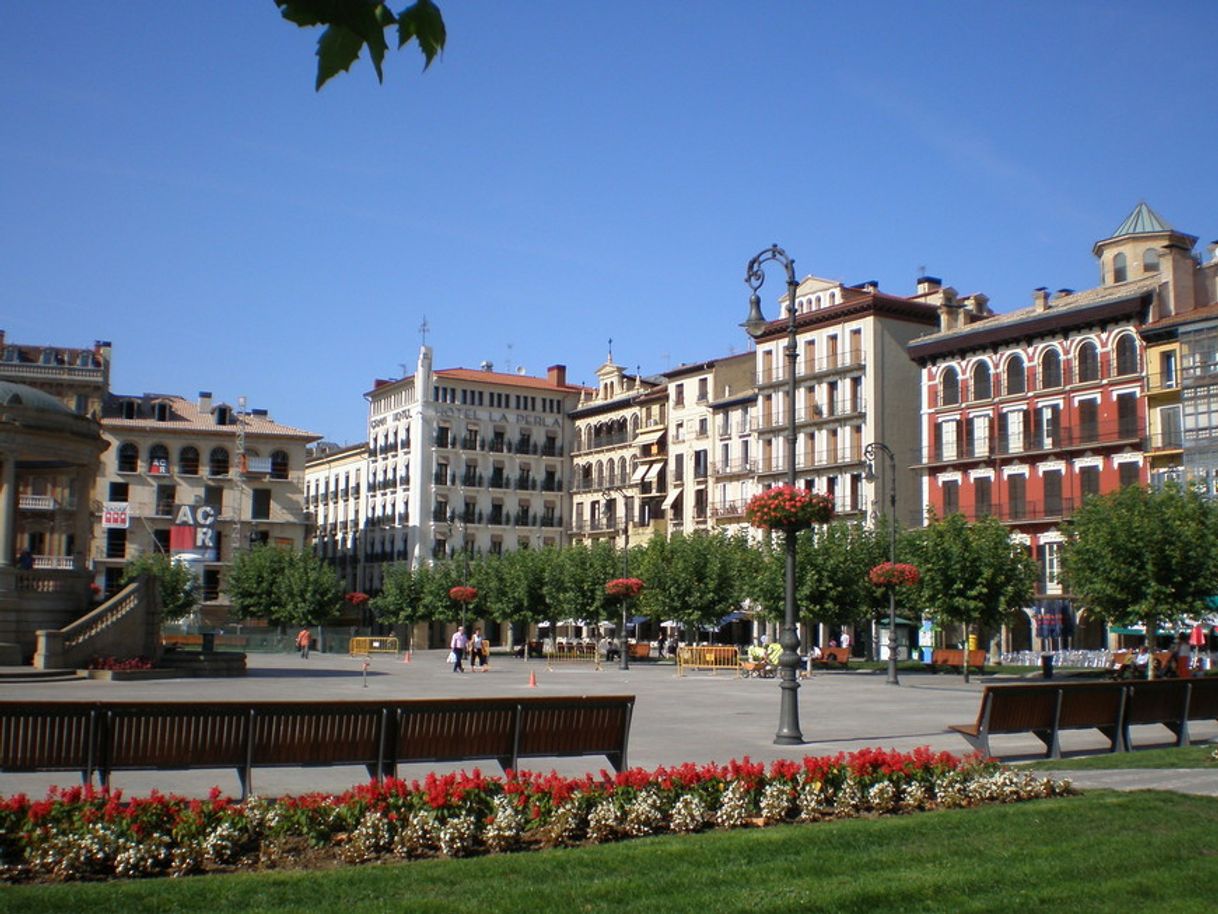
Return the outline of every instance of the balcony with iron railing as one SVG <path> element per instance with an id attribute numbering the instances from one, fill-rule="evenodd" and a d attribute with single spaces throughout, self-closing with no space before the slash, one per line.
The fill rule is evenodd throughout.
<path id="1" fill-rule="evenodd" d="M 831 353 L 811 361 L 801 357 L 797 360 L 796 375 L 797 380 L 804 380 L 861 370 L 866 366 L 865 354 L 862 350 Z M 785 361 L 771 369 L 759 371 L 755 373 L 755 383 L 757 387 L 775 385 L 788 380 Z"/>
<path id="2" fill-rule="evenodd" d="M 809 407 L 796 407 L 795 416 L 797 424 L 821 423 L 830 424 L 834 421 L 856 418 L 865 412 L 866 405 L 863 397 L 845 397 L 823 404 L 815 404 Z M 776 409 L 770 412 L 762 412 L 758 417 L 756 425 L 757 430 L 762 431 L 777 429 L 784 429 L 788 426 L 789 420 L 785 409 Z"/>
<path id="3" fill-rule="evenodd" d="M 1181 373 L 1177 370 L 1151 373 L 1147 376 L 1147 396 L 1153 396 L 1159 394 L 1176 394 L 1181 388 Z"/>
<path id="4" fill-rule="evenodd" d="M 1027 500 L 1015 502 L 992 503 L 988 505 L 975 505 L 967 509 L 956 507 L 950 511 L 943 507 L 941 513 L 945 515 L 949 513 L 961 513 L 968 521 L 976 521 L 990 516 L 1003 523 L 1016 524 L 1057 523 L 1073 515 L 1083 501 L 1069 496 L 1040 502 Z"/>
<path id="5" fill-rule="evenodd" d="M 981 438 L 937 442 L 922 450 L 918 456 L 918 464 L 929 465 L 967 460 L 982 460 L 1006 456 L 1070 450 L 1134 446 L 1141 449 L 1148 443 L 1141 432 L 1141 423 L 1135 419 L 1115 422 L 1101 422 L 1034 429 L 1031 434 L 1023 435 L 999 434 L 995 439 Z"/>
<path id="6" fill-rule="evenodd" d="M 751 459 L 748 460 L 738 459 L 725 462 L 720 461 L 715 463 L 714 472 L 717 477 L 736 475 L 745 475 L 755 473 L 756 465 L 756 461 Z"/>

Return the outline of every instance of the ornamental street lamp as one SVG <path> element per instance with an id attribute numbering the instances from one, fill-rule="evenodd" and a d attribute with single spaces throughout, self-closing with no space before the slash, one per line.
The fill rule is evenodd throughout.
<path id="1" fill-rule="evenodd" d="M 878 452 L 883 452 L 888 459 L 889 471 L 890 564 L 896 565 L 897 520 L 896 515 L 896 462 L 894 453 L 886 444 L 877 441 L 866 445 L 863 453 L 866 464 L 865 477 L 870 481 L 876 480 L 877 476 L 875 464 Z M 900 685 L 897 670 L 897 637 L 896 632 L 895 585 L 889 583 L 889 613 L 887 685 Z"/>
<path id="2" fill-rule="evenodd" d="M 610 495 L 615 494 L 622 497 L 624 544 L 622 559 L 622 578 L 629 578 L 629 542 L 630 516 L 629 495 L 625 490 L 615 487 L 605 487 L 601 496 L 607 500 Z M 623 596 L 621 608 L 621 628 L 619 634 L 619 670 L 629 670 L 627 636 L 627 600 Z"/>
<path id="3" fill-rule="evenodd" d="M 787 404 L 787 482 L 793 488 L 796 484 L 796 363 L 797 359 L 796 304 L 797 285 L 793 259 L 775 244 L 759 253 L 747 263 L 745 282 L 752 290 L 749 302 L 749 316 L 741 325 L 755 340 L 766 331 L 768 324 L 762 313 L 758 290 L 766 279 L 761 266 L 770 261 L 778 262 L 785 270 L 787 286 L 788 322 L 785 356 L 788 385 Z M 788 528 L 786 534 L 784 622 L 780 640 L 782 651 L 779 658 L 779 669 L 781 698 L 779 724 L 773 743 L 780 745 L 796 745 L 804 742 L 799 722 L 797 668 L 799 664 L 798 643 L 795 626 L 796 612 L 795 602 L 796 530 Z"/>

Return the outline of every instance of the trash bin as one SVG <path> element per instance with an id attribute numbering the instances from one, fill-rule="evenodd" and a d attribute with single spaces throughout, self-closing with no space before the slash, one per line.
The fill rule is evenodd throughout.
<path id="1" fill-rule="evenodd" d="M 215 632 L 206 632 L 201 634 L 202 640 L 202 645 L 201 650 L 205 653 L 210 653 L 214 651 L 215 645 Z"/>
<path id="2" fill-rule="evenodd" d="M 1041 657 L 1042 675 L 1043 679 L 1053 679 L 1053 654 L 1049 653 L 1042 653 Z"/>

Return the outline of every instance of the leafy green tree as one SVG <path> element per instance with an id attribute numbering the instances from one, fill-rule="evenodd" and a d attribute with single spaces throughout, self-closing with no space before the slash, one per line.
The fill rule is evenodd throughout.
<path id="1" fill-rule="evenodd" d="M 997 519 L 989 517 L 969 524 L 960 513 L 941 519 L 935 518 L 912 537 L 911 550 L 922 579 L 912 594 L 910 603 L 942 623 L 954 623 L 963 626 L 966 648 L 970 631 L 975 627 L 983 630 L 998 627 L 1006 615 L 1031 602 L 1038 577 L 1037 565 Z M 968 681 L 968 664 L 964 663 L 964 677 Z"/>
<path id="2" fill-rule="evenodd" d="M 343 597 L 342 587 L 332 567 L 310 552 L 286 550 L 269 546 L 260 546 L 238 554 L 227 576 L 226 587 L 234 612 L 239 618 L 261 618 L 276 624 L 295 626 L 325 623 L 338 615 Z"/>
<path id="3" fill-rule="evenodd" d="M 380 593 L 369 601 L 377 619 L 385 623 L 405 626 L 407 630 L 407 651 L 412 650 L 413 625 L 426 620 L 419 584 L 419 575 L 406 563 L 395 563 L 386 570 Z"/>
<path id="4" fill-rule="evenodd" d="M 1218 592 L 1218 507 L 1196 489 L 1169 485 L 1155 491 L 1133 485 L 1105 495 L 1087 499 L 1066 525 L 1066 542 L 1062 551 L 1063 570 L 1070 589 L 1090 612 L 1114 625 L 1144 624 L 1148 643 L 1153 647 L 1155 630 L 1163 619 L 1179 625 L 1183 617 L 1204 614 L 1207 597 Z M 1148 675 L 1153 675 L 1153 665 L 1148 665 Z"/>
<path id="5" fill-rule="evenodd" d="M 301 27 L 325 26 L 317 47 L 318 66 L 315 89 L 319 90 L 334 75 L 348 70 L 366 45 L 379 81 L 383 82 L 382 63 L 389 46 L 386 31 L 396 26 L 398 50 L 414 39 L 425 59 L 424 69 L 428 68 L 436 55 L 442 51 L 446 41 L 446 30 L 440 10 L 431 0 L 419 0 L 395 14 L 385 3 L 374 0 L 275 0 L 283 18 Z"/>
<path id="6" fill-rule="evenodd" d="M 841 625 L 860 623 L 873 617 L 887 602 L 881 599 L 868 580 L 869 569 L 888 556 L 887 537 L 877 533 L 879 529 L 887 530 L 886 525 L 869 528 L 857 523 L 837 522 L 820 529 L 808 531 L 806 539 L 802 539 L 797 557 L 803 573 L 797 573 L 797 597 L 803 614 L 819 621 Z"/>
<path id="7" fill-rule="evenodd" d="M 715 628 L 723 615 L 739 607 L 746 593 L 739 547 L 722 532 L 685 534 L 678 532 L 668 539 L 653 537 L 641 551 L 635 569 L 646 584 L 639 600 L 643 610 L 662 619 L 672 618 L 695 630 L 701 626 Z"/>
<path id="8" fill-rule="evenodd" d="M 569 616 L 590 621 L 599 621 L 607 618 L 613 605 L 605 592 L 604 583 L 619 575 L 620 554 L 607 541 L 599 541 L 589 546 L 580 544 L 557 551 L 547 568 L 543 590 L 548 611 L 553 616 Z"/>
<path id="9" fill-rule="evenodd" d="M 125 564 L 121 583 L 125 585 L 146 574 L 157 582 L 161 598 L 164 621 L 176 621 L 190 614 L 199 603 L 198 579 L 185 563 L 172 561 L 171 557 L 161 552 L 148 552 L 135 558 Z"/>

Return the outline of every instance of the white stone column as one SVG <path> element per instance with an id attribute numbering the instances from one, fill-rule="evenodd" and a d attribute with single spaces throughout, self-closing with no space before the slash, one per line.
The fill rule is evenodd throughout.
<path id="1" fill-rule="evenodd" d="M 0 459 L 4 462 L 0 466 L 0 567 L 11 567 L 14 563 L 14 536 L 17 512 L 16 458 L 13 453 L 2 453 Z"/>
<path id="2" fill-rule="evenodd" d="M 78 557 L 76 571 L 88 569 L 92 531 L 91 498 L 94 475 L 88 467 L 77 469 L 75 480 L 76 500 L 73 531 L 74 541 L 74 558 Z"/>

